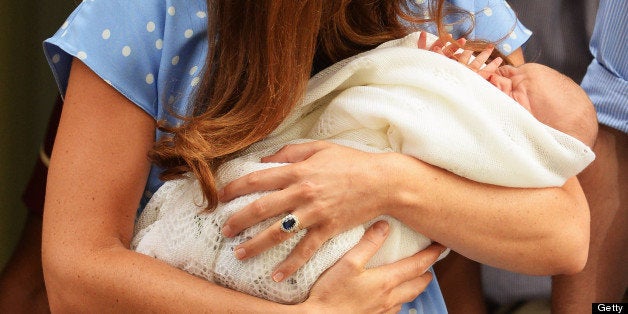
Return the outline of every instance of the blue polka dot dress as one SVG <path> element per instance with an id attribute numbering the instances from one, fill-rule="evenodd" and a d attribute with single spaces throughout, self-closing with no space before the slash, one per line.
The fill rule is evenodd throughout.
<path id="1" fill-rule="evenodd" d="M 63 95 L 67 86 L 70 64 L 73 57 L 78 58 L 105 81 L 156 120 L 167 119 L 173 123 L 177 123 L 169 113 L 169 109 L 178 114 L 185 114 L 192 95 L 196 86 L 199 82 L 202 69 L 207 52 L 207 41 L 206 34 L 207 16 L 205 0 L 171 0 L 161 1 L 153 0 L 133 1 L 111 0 L 88 0 L 81 3 L 63 24 L 56 34 L 44 42 L 44 50 L 52 69 L 60 90 Z M 145 193 L 142 199 L 141 208 L 162 183 L 158 178 L 160 170 L 156 167 L 152 167 Z M 156 130 L 156 138 L 161 135 Z"/>
<path id="2" fill-rule="evenodd" d="M 523 45 L 530 37 L 532 32 L 520 23 L 517 19 L 515 13 L 506 1 L 502 0 L 477 0 L 473 1 L 465 0 L 450 0 L 451 3 L 471 13 L 475 24 L 468 38 L 482 40 L 495 43 L 495 48 L 500 51 L 503 55 L 508 55 Z M 457 30 L 451 28 L 452 32 L 456 33 Z"/>
<path id="3" fill-rule="evenodd" d="M 200 79 L 208 48 L 207 37 L 207 14 L 205 0 L 145 0 L 139 1 L 117 0 L 85 0 L 74 11 L 55 34 L 44 42 L 44 50 L 62 95 L 66 90 L 71 62 L 73 58 L 79 59 L 105 81 L 156 120 L 168 119 L 173 124 L 179 123 L 168 112 L 183 114 L 188 112 L 188 104 Z M 447 313 L 446 308 L 436 278 L 415 301 L 404 305 L 402 313 Z M 142 208 L 162 183 L 158 178 L 160 170 L 153 166 L 150 173 L 144 196 L 139 208 Z M 512 17 L 506 24 L 510 28 L 514 23 Z M 161 135 L 156 129 L 155 139 Z"/>

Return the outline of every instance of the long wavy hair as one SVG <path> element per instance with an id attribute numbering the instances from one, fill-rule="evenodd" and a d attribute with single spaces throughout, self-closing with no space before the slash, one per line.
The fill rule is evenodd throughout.
<path id="1" fill-rule="evenodd" d="M 208 204 L 207 208 L 212 210 L 218 203 L 214 174 L 219 165 L 236 153 L 267 136 L 279 125 L 304 94 L 312 69 L 314 59 L 326 66 L 343 59 L 371 49 L 384 42 L 402 37 L 415 30 L 417 25 L 428 22 L 437 23 L 440 35 L 445 33 L 442 26 L 444 16 L 462 11 L 445 5 L 442 0 L 432 1 L 427 5 L 417 6 L 414 1 L 402 0 L 207 0 L 209 52 L 204 69 L 204 73 L 191 107 L 192 111 L 190 117 L 181 117 L 185 122 L 176 128 L 162 123 L 158 126 L 168 134 L 158 141 L 149 154 L 150 159 L 164 169 L 161 175 L 162 181 L 178 178 L 185 172 L 193 172 L 199 181 Z"/>

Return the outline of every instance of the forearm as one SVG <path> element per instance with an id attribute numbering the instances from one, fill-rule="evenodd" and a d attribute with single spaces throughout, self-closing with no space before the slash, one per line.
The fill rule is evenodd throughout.
<path id="1" fill-rule="evenodd" d="M 157 260 L 126 249 L 119 244 L 108 248 L 74 248 L 54 253 L 56 262 L 47 264 L 46 280 L 50 297 L 52 311 L 70 312 L 87 310 L 98 312 L 173 312 L 254 312 L 258 311 L 269 312 L 287 312 L 290 307 L 255 298 L 232 290 L 221 287 L 177 269 Z"/>
<path id="2" fill-rule="evenodd" d="M 46 190 L 42 245 L 42 257 L 45 280 L 52 310 L 62 312 L 184 312 L 237 311 L 266 309 L 279 312 L 278 306 L 213 285 L 157 260 L 128 250 L 137 208 L 145 188 L 150 166 L 147 154 L 153 143 L 155 123 L 152 118 L 97 76 L 81 62 L 74 62 L 50 165 Z"/>
<path id="3" fill-rule="evenodd" d="M 525 60 L 522 48 L 518 48 L 510 54 L 509 55 L 505 57 L 508 63 L 509 64 L 516 67 L 524 64 Z"/>
<path id="4" fill-rule="evenodd" d="M 403 155 L 395 155 L 389 164 L 399 167 L 390 177 L 395 181 L 388 183 L 394 192 L 389 199 L 392 215 L 426 236 L 472 259 L 491 265 L 515 271 L 534 274 L 573 273 L 584 267 L 588 249 L 589 219 L 588 206 L 576 178 L 571 178 L 563 187 L 536 189 L 509 188 L 473 182 L 436 167 L 430 166 Z"/>

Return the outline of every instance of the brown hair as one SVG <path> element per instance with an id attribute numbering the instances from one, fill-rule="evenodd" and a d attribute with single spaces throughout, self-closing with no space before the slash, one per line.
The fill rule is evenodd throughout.
<path id="1" fill-rule="evenodd" d="M 278 126 L 304 94 L 314 60 L 323 60 L 327 65 L 373 48 L 386 41 L 402 37 L 412 31 L 408 26 L 432 20 L 441 25 L 443 16 L 443 0 L 432 2 L 429 7 L 430 15 L 416 8 L 412 11 L 408 0 L 246 0 L 208 1 L 208 20 L 209 52 L 203 77 L 192 105 L 192 116 L 183 118 L 185 122 L 177 128 L 160 123 L 160 128 L 169 133 L 158 141 L 149 155 L 156 164 L 164 168 L 161 179 L 166 180 L 180 177 L 185 172 L 192 171 L 199 180 L 210 210 L 216 207 L 217 195 L 213 173 L 221 163 L 235 153 L 264 138 Z"/>

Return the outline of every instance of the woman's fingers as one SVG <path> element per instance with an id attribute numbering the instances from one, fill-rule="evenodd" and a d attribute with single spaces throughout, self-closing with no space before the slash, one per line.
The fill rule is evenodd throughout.
<path id="1" fill-rule="evenodd" d="M 284 214 L 295 209 L 289 207 L 289 204 L 294 204 L 297 196 L 294 192 L 296 188 L 293 185 L 283 190 L 270 193 L 254 201 L 233 214 L 225 221 L 222 230 L 224 236 L 231 237 L 236 235 L 245 229 L 250 227 L 260 222 L 272 217 Z M 264 233 L 261 233 L 258 237 Z"/>
<path id="2" fill-rule="evenodd" d="M 439 257 L 446 249 L 446 248 L 439 244 L 436 243 L 431 245 L 427 248 L 419 252 L 412 256 L 390 264 L 378 267 L 380 269 L 388 274 L 390 279 L 394 285 L 399 285 L 403 283 L 414 279 L 422 275 L 436 262 Z"/>
<path id="3" fill-rule="evenodd" d="M 294 176 L 294 172 L 290 165 L 285 165 L 256 171 L 241 177 L 229 183 L 218 192 L 220 202 L 227 202 L 241 196 L 256 192 L 279 190 L 289 185 L 289 183 L 293 181 Z"/>
<path id="4" fill-rule="evenodd" d="M 299 170 L 289 165 L 256 171 L 241 177 L 229 183 L 219 191 L 219 198 L 221 202 L 226 202 L 232 200 L 237 197 L 256 192 L 277 190 L 282 189 L 296 181 L 295 179 L 298 175 Z M 291 144 L 285 146 L 274 154 L 261 159 L 261 162 L 268 163 L 296 163 L 307 159 L 316 153 L 330 146 L 330 144 L 323 141 L 315 141 L 299 144 Z"/>
<path id="5" fill-rule="evenodd" d="M 253 237 L 253 238 L 237 246 L 235 250 L 237 259 L 246 259 L 257 255 L 277 245 L 294 236 L 295 232 L 287 232 L 281 229 L 282 218 L 269 227 Z M 315 238 L 307 242 L 307 246 L 300 249 L 312 249 L 318 244 L 314 251 L 318 249 L 322 243 L 333 236 L 324 230 L 319 231 L 320 228 L 315 226 L 309 229 L 311 225 L 317 222 L 315 217 L 306 214 L 306 212 L 299 213 L 294 211 L 292 215 L 296 216 L 298 220 L 295 233 L 303 229 L 308 229 L 308 235 L 304 238 Z M 231 226 L 230 218 L 226 225 Z M 255 218 L 253 224 L 260 219 Z"/>
<path id="6" fill-rule="evenodd" d="M 330 146 L 330 143 L 323 141 L 314 141 L 310 142 L 296 144 L 290 144 L 285 146 L 278 151 L 274 154 L 270 156 L 265 157 L 260 160 L 263 162 L 290 163 L 294 163 L 306 160 L 313 155 L 321 150 L 326 148 Z"/>
<path id="7" fill-rule="evenodd" d="M 433 278 L 433 274 L 427 270 L 425 273 L 411 280 L 405 282 L 400 285 L 394 289 L 396 294 L 401 302 L 405 303 L 413 301 L 417 296 L 425 290 Z"/>
<path id="8" fill-rule="evenodd" d="M 385 221 L 378 221 L 369 228 L 367 230 L 356 246 L 347 252 L 341 260 L 342 262 L 349 263 L 360 269 L 364 268 L 366 264 L 375 254 L 381 247 L 389 233 L 389 224 Z"/>
<path id="9" fill-rule="evenodd" d="M 284 261 L 280 263 L 273 273 L 272 278 L 277 282 L 278 282 L 290 276 L 306 263 L 323 244 L 329 237 L 315 229 L 307 231 L 309 232 L 303 237 Z"/>

